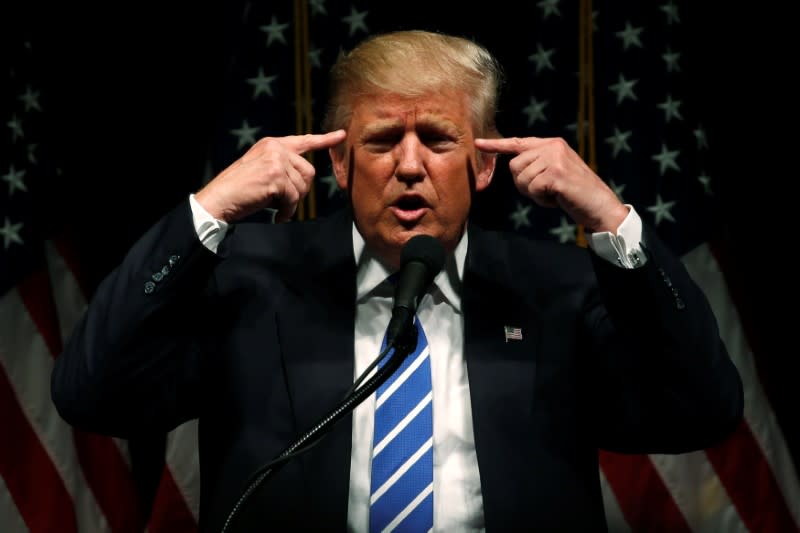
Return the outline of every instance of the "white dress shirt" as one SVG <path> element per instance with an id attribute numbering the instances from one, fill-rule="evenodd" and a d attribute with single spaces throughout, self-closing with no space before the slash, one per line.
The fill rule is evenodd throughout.
<path id="1" fill-rule="evenodd" d="M 431 366 L 433 422 L 434 531 L 484 531 L 484 523 L 480 477 L 474 441 L 469 384 L 466 362 L 463 357 L 463 315 L 461 307 L 461 283 L 469 239 L 465 232 L 455 251 L 418 305 L 417 314 L 429 342 Z M 391 273 L 365 246 L 363 238 L 353 224 L 353 253 L 358 266 L 355 331 L 355 380 L 378 355 L 383 337 L 391 315 L 393 300 L 393 289 L 386 279 Z M 369 523 L 370 474 L 374 421 L 375 397 L 374 393 L 355 409 L 353 415 L 349 502 L 348 509 L 348 531 L 367 532 Z M 609 232 L 595 233 L 588 236 L 588 244 L 601 258 L 628 269 L 642 265 L 647 261 L 639 244 L 642 237 L 641 219 L 630 205 L 630 211 L 615 235 Z M 228 225 L 211 217 L 191 195 L 190 200 L 195 228 L 201 241 L 214 252 L 227 231 Z"/>

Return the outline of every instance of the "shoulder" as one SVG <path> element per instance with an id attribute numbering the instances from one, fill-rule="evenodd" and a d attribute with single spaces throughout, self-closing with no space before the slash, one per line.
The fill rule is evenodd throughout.
<path id="1" fill-rule="evenodd" d="M 574 243 L 566 243 L 532 238 L 511 232 L 488 230 L 471 224 L 469 234 L 469 247 L 468 258 L 476 264 L 486 264 L 500 269 L 502 265 L 513 273 L 521 269 L 530 274 L 532 271 L 542 273 L 555 271 L 567 276 L 571 271 L 577 274 L 592 270 L 589 250 Z"/>
<path id="2" fill-rule="evenodd" d="M 262 284 L 273 278 L 283 284 L 306 286 L 310 280 L 325 277 L 331 272 L 338 272 L 342 269 L 355 268 L 352 244 L 352 219 L 345 209 L 327 217 L 306 221 L 296 221 L 284 223 L 272 223 L 270 218 L 265 216 L 248 217 L 232 226 L 229 233 L 222 242 L 218 251 L 222 259 L 217 269 L 218 280 L 226 280 L 234 285 L 247 284 L 249 280 L 258 280 Z"/>

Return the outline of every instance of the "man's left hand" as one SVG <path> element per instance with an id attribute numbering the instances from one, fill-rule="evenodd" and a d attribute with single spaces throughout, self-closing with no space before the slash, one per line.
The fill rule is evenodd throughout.
<path id="1" fill-rule="evenodd" d="M 545 207 L 561 207 L 573 221 L 584 226 L 589 231 L 608 231 L 615 232 L 628 213 L 628 209 L 610 188 L 562 138 L 547 138 L 530 137 L 526 138 L 475 139 L 475 147 L 484 152 L 515 155 L 509 162 L 509 168 L 520 193 Z"/>

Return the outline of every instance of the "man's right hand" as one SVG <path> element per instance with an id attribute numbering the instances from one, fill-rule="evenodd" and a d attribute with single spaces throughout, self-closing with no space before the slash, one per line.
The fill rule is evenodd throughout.
<path id="1" fill-rule="evenodd" d="M 238 160 L 226 168 L 195 195 L 195 199 L 215 218 L 231 223 L 266 207 L 277 209 L 276 221 L 281 222 L 287 221 L 294 215 L 297 205 L 309 191 L 311 181 L 315 174 L 314 166 L 301 155 L 307 152 L 332 147 L 345 140 L 346 134 L 343 129 L 323 134 L 313 134 L 279 137 L 266 137 L 259 140 Z"/>

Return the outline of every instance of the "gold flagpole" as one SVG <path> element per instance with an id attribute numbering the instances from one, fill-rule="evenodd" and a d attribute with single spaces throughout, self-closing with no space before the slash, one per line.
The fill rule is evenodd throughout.
<path id="1" fill-rule="evenodd" d="M 595 109 L 593 77 L 593 31 L 592 0 L 580 0 L 579 9 L 579 68 L 578 115 L 576 127 L 579 155 L 596 173 L 597 169 L 595 133 Z M 579 224 L 577 228 L 576 242 L 579 246 L 586 247 L 587 243 L 584 226 Z"/>
<path id="2" fill-rule="evenodd" d="M 300 135 L 312 132 L 311 79 L 311 72 L 309 54 L 308 6 L 306 0 L 294 0 L 294 52 L 295 66 L 294 70 L 295 76 L 295 116 L 296 120 L 295 129 L 296 133 Z M 298 221 L 316 218 L 315 186 L 312 180 L 308 194 L 298 205 L 297 214 Z M 313 164 L 313 152 L 305 154 L 306 159 Z"/>

